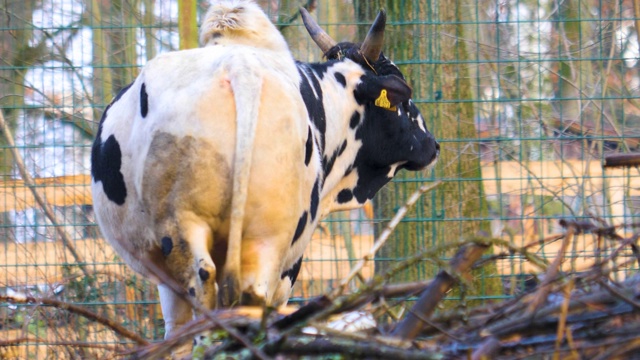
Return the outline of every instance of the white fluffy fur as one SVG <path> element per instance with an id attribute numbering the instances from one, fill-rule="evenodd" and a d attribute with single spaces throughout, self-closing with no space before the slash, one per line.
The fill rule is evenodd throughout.
<path id="1" fill-rule="evenodd" d="M 289 52 L 286 41 L 257 4 L 249 0 L 221 0 L 213 1 L 202 23 L 200 34 L 200 42 L 202 46 L 223 45 L 246 45 L 281 52 Z"/>

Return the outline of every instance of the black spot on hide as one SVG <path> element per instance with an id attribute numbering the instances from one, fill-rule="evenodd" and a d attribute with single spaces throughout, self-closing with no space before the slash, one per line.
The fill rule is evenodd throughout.
<path id="1" fill-rule="evenodd" d="M 342 155 L 342 154 L 346 149 L 348 143 L 346 139 L 345 139 L 340 148 L 338 152 L 338 156 Z"/>
<path id="2" fill-rule="evenodd" d="M 290 269 L 286 271 L 281 274 L 281 279 L 284 279 L 285 277 L 289 277 L 291 282 L 292 287 L 295 283 L 297 278 L 300 270 L 303 258 L 301 256 L 300 258 Z"/>
<path id="3" fill-rule="evenodd" d="M 140 91 L 140 104 L 141 114 L 144 119 L 147 116 L 148 112 L 148 95 L 146 91 L 146 87 L 144 83 L 142 83 Z"/>
<path id="4" fill-rule="evenodd" d="M 325 76 L 329 69 L 330 68 L 337 62 L 333 61 L 326 61 L 328 62 L 320 63 L 304 63 L 304 65 L 311 69 L 316 76 L 321 80 L 323 80 Z"/>
<path id="5" fill-rule="evenodd" d="M 171 237 L 166 236 L 161 239 L 161 242 L 162 252 L 165 257 L 169 256 L 172 251 L 173 247 L 173 242 L 171 238 Z"/>
<path id="6" fill-rule="evenodd" d="M 337 81 L 344 87 L 346 87 L 346 79 L 344 75 L 342 73 L 336 72 L 334 75 Z"/>
<path id="7" fill-rule="evenodd" d="M 102 181 L 104 190 L 110 200 L 115 202 L 119 205 L 123 204 L 126 197 L 126 189 L 122 174 L 119 172 L 121 164 L 121 152 L 118 144 L 115 138 L 111 139 L 113 135 L 103 144 L 101 138 L 103 125 L 107 118 L 108 111 L 112 105 L 116 103 L 129 89 L 133 84 L 133 82 L 122 89 L 105 109 L 102 115 L 95 140 L 92 146 L 91 157 L 91 174 L 94 182 Z M 113 178 L 107 181 L 106 178 Z"/>
<path id="8" fill-rule="evenodd" d="M 306 226 L 307 222 L 308 215 L 307 211 L 304 211 L 300 218 L 295 231 L 292 242 L 292 246 L 299 239 L 303 232 Z"/>
<path id="9" fill-rule="evenodd" d="M 311 219 L 313 221 L 314 221 L 317 213 L 317 211 L 319 204 L 319 196 L 320 178 L 318 178 L 315 182 L 311 195 L 310 209 Z"/>
<path id="10" fill-rule="evenodd" d="M 340 147 L 334 151 L 331 157 L 324 156 L 322 162 L 323 170 L 325 178 L 330 174 L 337 159 L 345 150 L 347 146 L 347 140 L 345 140 Z"/>
<path id="11" fill-rule="evenodd" d="M 308 64 L 304 65 L 298 63 L 298 69 L 301 77 L 300 92 L 308 112 L 309 118 L 316 127 L 320 134 L 320 151 L 323 151 L 325 145 L 326 117 L 323 102 L 323 93 L 318 79 L 315 74 L 311 69 L 307 68 Z"/>
<path id="12" fill-rule="evenodd" d="M 353 192 L 349 189 L 343 189 L 338 193 L 337 198 L 338 203 L 342 203 L 340 204 L 346 203 L 352 200 L 353 198 Z"/>
<path id="13" fill-rule="evenodd" d="M 344 177 L 347 177 L 353 170 L 353 165 L 352 165 L 350 166 L 349 166 L 345 172 Z"/>
<path id="14" fill-rule="evenodd" d="M 351 129 L 355 129 L 358 125 L 360 123 L 361 115 L 358 111 L 355 111 L 350 120 L 350 127 Z"/>
<path id="15" fill-rule="evenodd" d="M 313 148 L 313 138 L 311 128 L 312 127 L 308 127 L 308 135 L 307 140 L 305 146 L 305 165 L 308 166 L 310 162 L 312 154 Z"/>
<path id="16" fill-rule="evenodd" d="M 120 170 L 122 163 L 122 155 L 119 143 L 112 134 L 105 142 L 100 145 L 96 145 L 99 141 L 98 137 L 92 148 L 91 160 L 92 166 L 92 176 L 95 182 L 102 182 L 104 191 L 108 199 L 119 205 L 124 204 L 127 194 L 124 178 Z"/>
<path id="17" fill-rule="evenodd" d="M 204 268 L 200 268 L 198 274 L 199 272 L 199 276 L 202 281 L 205 281 L 209 279 L 210 275 L 209 271 L 205 270 Z"/>

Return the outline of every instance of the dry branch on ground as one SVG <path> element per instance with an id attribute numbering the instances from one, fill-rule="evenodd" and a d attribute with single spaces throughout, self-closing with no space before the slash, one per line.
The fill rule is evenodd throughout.
<path id="1" fill-rule="evenodd" d="M 239 309 L 216 312 L 216 317 L 228 327 L 236 329 L 247 337 L 253 339 L 252 346 L 260 350 L 268 357 L 282 356 L 293 358 L 302 356 L 321 357 L 340 354 L 349 358 L 406 359 L 445 359 L 472 358 L 521 359 L 534 354 L 560 358 L 605 359 L 626 358 L 640 349 L 640 276 L 636 275 L 619 282 L 614 280 L 614 273 L 621 270 L 621 266 L 637 266 L 638 259 L 633 256 L 621 262 L 616 258 L 630 254 L 625 249 L 637 244 L 638 234 L 623 239 L 612 226 L 603 228 L 565 221 L 566 233 L 561 240 L 566 243 L 540 276 L 542 280 L 537 286 L 512 298 L 465 309 L 455 309 L 433 315 L 433 311 L 456 283 L 466 282 L 465 277 L 472 265 L 486 264 L 487 259 L 477 261 L 488 245 L 502 244 L 489 238 L 478 238 L 457 243 L 460 249 L 458 253 L 433 281 L 419 285 L 425 289 L 417 302 L 404 301 L 416 291 L 416 283 L 411 286 L 394 285 L 392 292 L 398 303 L 408 309 L 406 318 L 356 332 L 333 331 L 326 323 L 348 312 L 372 313 L 382 308 L 381 304 L 392 301 L 385 277 L 372 279 L 361 285 L 358 291 L 348 294 L 335 293 L 314 299 L 291 314 L 283 315 L 274 311 L 263 317 L 242 315 Z M 166 341 L 135 350 L 131 353 L 146 356 L 167 354 L 173 346 L 207 329 L 212 330 L 217 340 L 194 354 L 207 358 L 216 354 L 235 354 L 241 357 L 249 354 L 241 345 L 204 319 L 194 320 L 189 329 Z M 613 244 L 602 258 L 588 269 L 578 272 L 564 272 L 560 265 L 574 236 L 586 231 Z M 427 251 L 397 265 L 396 270 L 407 266 L 436 252 Z M 503 253 L 488 258 L 494 260 L 510 253 Z M 528 253 L 525 246 L 519 252 Z"/>

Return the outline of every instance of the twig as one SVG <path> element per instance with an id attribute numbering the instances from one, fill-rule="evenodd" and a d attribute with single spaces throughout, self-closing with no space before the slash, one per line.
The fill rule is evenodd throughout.
<path id="1" fill-rule="evenodd" d="M 423 329 L 428 326 L 440 332 L 446 336 L 459 342 L 463 342 L 463 339 L 453 334 L 447 330 L 438 325 L 422 314 L 414 311 L 410 308 L 409 314 L 416 317 L 423 325 Z M 411 338 L 406 340 L 412 340 Z"/>
<path id="2" fill-rule="evenodd" d="M 606 360 L 616 358 L 625 354 L 633 350 L 640 348 L 640 338 L 636 338 L 627 342 L 627 344 L 620 346 L 612 346 L 606 351 L 600 354 L 596 357 L 594 357 L 594 360 Z"/>
<path id="3" fill-rule="evenodd" d="M 3 301 L 16 304 L 37 304 L 50 306 L 68 311 L 82 316 L 86 318 L 97 322 L 109 328 L 118 334 L 135 342 L 141 345 L 147 345 L 149 342 L 137 334 L 132 332 L 118 324 L 117 322 L 94 313 L 82 307 L 73 304 L 50 298 L 37 298 L 30 296 L 18 297 L 12 296 L 0 295 L 0 301 Z"/>
<path id="4" fill-rule="evenodd" d="M 12 154 L 16 165 L 25 185 L 30 189 L 36 201 L 41 207 L 47 217 L 51 222 L 55 230 L 61 239 L 64 245 L 69 251 L 85 276 L 90 279 L 90 274 L 86 268 L 84 260 L 81 255 L 77 252 L 70 237 L 64 229 L 59 223 L 53 210 L 46 202 L 39 192 L 32 177 L 27 171 L 21 155 L 17 150 L 12 133 L 4 118 L 2 111 L 0 109 L 0 129 L 4 138 L 5 139 Z"/>
<path id="5" fill-rule="evenodd" d="M 407 316 L 397 327 L 392 334 L 397 337 L 408 340 L 414 339 L 424 327 L 424 323 L 420 318 L 428 318 L 435 309 L 436 306 L 455 282 L 455 278 L 446 271 L 441 271 L 430 285 L 422 294 Z M 459 250 L 455 257 L 451 261 L 451 271 L 455 273 L 464 273 L 481 257 L 482 253 L 487 250 L 488 246 L 484 245 L 474 244 L 465 247 Z"/>
<path id="6" fill-rule="evenodd" d="M 400 297 L 409 296 L 422 291 L 431 283 L 431 280 L 427 280 L 425 281 L 421 281 L 405 283 L 397 284 L 391 284 L 383 286 L 383 287 L 379 293 L 380 297 Z"/>
<path id="7" fill-rule="evenodd" d="M 536 293 L 534 298 L 528 307 L 528 313 L 533 314 L 546 300 L 551 290 L 551 282 L 555 280 L 560 269 L 566 250 L 573 239 L 573 235 L 575 231 L 574 227 L 569 227 L 568 231 L 556 256 L 545 275 L 542 283 Z"/>
<path id="8" fill-rule="evenodd" d="M 403 207 L 400 208 L 389 222 L 386 227 L 378 237 L 371 248 L 368 253 L 363 256 L 356 265 L 352 268 L 350 274 L 341 281 L 340 285 L 336 290 L 335 294 L 343 293 L 350 282 L 362 269 L 366 264 L 368 262 L 373 259 L 376 253 L 385 243 L 394 230 L 407 213 L 410 207 L 412 207 L 423 194 L 432 190 L 442 184 L 442 181 L 437 181 L 431 184 L 424 185 L 417 189 L 407 200 Z"/>
<path id="9" fill-rule="evenodd" d="M 614 288 L 605 281 L 601 280 L 600 279 L 599 284 L 602 286 L 615 296 L 626 302 L 632 306 L 637 310 L 640 310 L 640 303 L 639 303 L 619 290 Z"/>
<path id="10" fill-rule="evenodd" d="M 501 346 L 500 342 L 496 337 L 490 336 L 474 351 L 472 355 L 471 360 L 482 360 L 489 359 L 493 358 L 495 354 L 499 351 Z"/>
<path id="11" fill-rule="evenodd" d="M 566 323 L 568 312 L 571 295 L 571 291 L 573 290 L 574 282 L 572 278 L 563 288 L 564 299 L 562 304 L 561 311 L 558 323 L 556 336 L 555 351 L 553 355 L 553 360 L 559 360 L 559 352 L 562 341 L 564 337 L 565 331 L 572 331 L 568 328 L 566 328 Z"/>
<path id="12" fill-rule="evenodd" d="M 638 266 L 640 266 L 640 250 L 637 245 L 636 242 L 639 237 L 640 239 L 640 234 L 635 234 L 634 237 L 635 237 L 635 241 L 631 242 L 630 245 L 632 252 L 636 258 L 637 262 L 638 262 Z"/>
<path id="13" fill-rule="evenodd" d="M 103 344 L 99 344 L 84 342 L 62 341 L 56 341 L 52 342 L 47 339 L 43 339 L 34 337 L 20 337 L 20 338 L 5 340 L 0 340 L 0 348 L 4 347 L 13 346 L 17 346 L 24 343 L 42 343 L 48 346 L 63 346 L 83 348 L 91 348 L 107 350 L 115 352 L 119 350 L 120 346 L 109 345 Z"/>
<path id="14" fill-rule="evenodd" d="M 273 328 L 280 330 L 284 330 L 302 322 L 310 318 L 319 312 L 331 306 L 332 300 L 327 296 L 321 296 L 313 299 L 293 313 L 277 321 L 272 324 Z"/>

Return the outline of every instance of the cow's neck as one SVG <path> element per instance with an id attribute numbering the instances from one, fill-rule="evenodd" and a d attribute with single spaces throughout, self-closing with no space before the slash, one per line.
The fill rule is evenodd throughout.
<path id="1" fill-rule="evenodd" d="M 359 66 L 349 61 L 331 63 L 308 65 L 306 76 L 313 84 L 314 79 L 310 78 L 308 68 L 312 69 L 321 91 L 316 101 L 322 101 L 322 105 L 315 108 L 326 109 L 323 124 L 318 124 L 317 114 L 314 123 L 316 145 L 321 149 L 322 169 L 324 180 L 321 194 L 320 215 L 325 216 L 334 211 L 352 209 L 361 206 L 364 201 L 360 202 L 351 192 L 358 184 L 359 178 L 358 169 L 354 166 L 358 152 L 362 145 L 362 141 L 356 138 L 356 133 L 363 119 L 364 106 L 356 104 L 353 94 L 353 86 L 357 83 L 356 79 L 362 75 L 362 71 Z M 342 77 L 353 77 L 343 82 Z M 387 173 L 383 175 L 385 182 Z M 376 179 L 366 179 L 372 181 Z"/>

